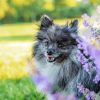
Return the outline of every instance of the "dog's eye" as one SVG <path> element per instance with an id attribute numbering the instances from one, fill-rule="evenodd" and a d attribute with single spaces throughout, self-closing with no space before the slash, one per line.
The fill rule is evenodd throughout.
<path id="1" fill-rule="evenodd" d="M 58 43 L 58 47 L 61 48 L 65 47 L 64 46 L 64 44 L 62 43 Z"/>

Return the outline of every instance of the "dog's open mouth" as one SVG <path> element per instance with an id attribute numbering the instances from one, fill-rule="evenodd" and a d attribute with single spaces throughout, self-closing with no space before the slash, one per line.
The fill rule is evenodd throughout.
<path id="1" fill-rule="evenodd" d="M 51 55 L 48 55 L 47 57 L 47 61 L 50 62 L 54 62 L 56 59 L 57 58 Z"/>
<path id="2" fill-rule="evenodd" d="M 56 56 L 51 55 L 47 55 L 47 61 L 50 62 L 55 62 L 53 61 L 62 62 L 68 55 L 66 57 L 66 54 L 59 54 L 61 55 L 54 57 Z"/>

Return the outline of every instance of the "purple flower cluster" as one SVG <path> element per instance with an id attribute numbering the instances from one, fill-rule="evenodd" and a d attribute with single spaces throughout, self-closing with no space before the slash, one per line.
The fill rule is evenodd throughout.
<path id="1" fill-rule="evenodd" d="M 82 64 L 84 70 L 90 74 L 91 74 L 91 69 L 95 68 L 95 69 L 97 73 L 94 79 L 92 80 L 96 83 L 98 83 L 100 80 L 100 49 L 98 49 L 95 47 L 87 43 L 81 39 L 82 40 L 78 39 L 76 40 L 78 43 L 77 48 L 78 46 L 77 57 L 78 61 Z M 87 100 L 92 100 L 90 99 L 95 100 L 95 94 L 94 96 L 95 93 L 94 92 L 89 90 L 90 89 L 84 88 L 84 86 L 80 84 L 79 83 L 77 87 L 80 93 L 83 93 L 86 99 Z"/>
<path id="2" fill-rule="evenodd" d="M 78 46 L 77 57 L 78 61 L 82 64 L 84 70 L 90 74 L 91 74 L 91 69 L 95 68 L 95 69 L 97 73 L 93 81 L 96 83 L 98 83 L 100 80 L 100 49 L 98 49 L 95 47 L 87 43 L 81 39 L 77 39 L 76 41 L 78 42 L 77 48 Z M 84 88 L 84 86 L 80 84 L 79 83 L 77 87 L 80 93 L 83 93 L 86 99 L 87 100 L 92 100 L 90 99 L 95 100 L 95 93 L 94 92 L 89 90 L 90 89 Z"/>
<path id="3" fill-rule="evenodd" d="M 83 26 L 89 29 L 89 32 L 88 35 L 90 35 L 90 38 L 92 37 L 92 38 L 95 38 L 96 41 L 98 41 L 100 43 L 100 29 L 94 26 L 93 23 L 91 23 L 91 20 L 94 20 L 92 16 L 90 17 L 87 14 L 85 14 L 82 17 L 83 18 Z M 98 20 L 100 25 L 100 21 Z M 99 12 L 99 9 L 98 12 Z M 99 15 L 100 18 L 100 15 Z M 100 9 L 100 8 L 99 8 Z M 96 19 L 95 20 L 96 20 Z M 95 22 L 96 22 L 96 21 Z"/>
<path id="4" fill-rule="evenodd" d="M 86 72 L 90 73 L 92 67 L 94 67 L 93 64 L 93 59 L 91 55 L 89 53 L 88 43 L 87 43 L 81 39 L 82 40 L 78 39 L 76 40 L 78 43 L 77 48 L 78 46 L 77 57 L 78 61 L 82 64 L 83 67 Z"/>
<path id="5" fill-rule="evenodd" d="M 95 92 L 94 91 L 90 91 L 90 90 L 86 88 L 82 85 L 79 83 L 77 86 L 78 89 L 80 93 L 81 93 L 85 96 L 86 100 L 95 100 L 96 96 Z"/>
<path id="6" fill-rule="evenodd" d="M 92 80 L 96 83 L 100 82 L 100 31 L 97 30 L 100 30 L 99 28 L 96 28 L 94 27 L 92 22 L 90 21 L 93 20 L 95 21 L 92 16 L 90 17 L 86 14 L 85 14 L 82 16 L 83 20 L 83 26 L 88 29 L 87 36 L 86 36 L 82 36 L 86 38 L 76 39 L 76 40 L 78 44 L 77 47 L 78 47 L 77 56 L 78 61 L 82 64 L 84 70 L 90 74 L 91 74 L 91 69 L 94 68 L 95 68 L 96 72 L 96 75 L 94 79 Z M 83 93 L 87 100 L 95 100 L 95 93 L 92 91 L 91 91 L 83 86 L 84 85 L 78 84 L 77 89 L 78 87 L 79 92 Z M 92 43 L 86 42 L 89 41 L 91 40 L 89 39 L 94 39 L 95 41 L 93 42 L 98 43 L 98 47 L 97 47 Z M 100 8 L 99 6 L 99 10 L 96 11 L 99 11 L 100 9 Z M 98 20 L 100 23 L 100 19 Z M 96 14 L 95 17 L 96 19 Z M 100 18 L 100 16 L 98 17 Z M 84 35 L 84 31 L 83 34 Z"/>
<path id="7" fill-rule="evenodd" d="M 96 71 L 97 73 L 94 80 L 92 80 L 96 83 L 98 83 L 100 80 L 100 49 L 98 49 L 92 46 L 90 54 L 91 54 L 92 58 L 94 58 L 94 63 L 96 67 Z"/>
<path id="8" fill-rule="evenodd" d="M 39 73 L 36 73 L 35 75 L 30 78 L 33 80 L 33 81 L 37 86 L 38 91 L 41 91 L 45 93 L 49 93 L 52 86 L 49 82 L 47 78 L 43 76 Z"/>
<path id="9" fill-rule="evenodd" d="M 83 25 L 87 27 L 90 26 L 89 21 L 89 16 L 87 14 L 83 14 L 85 15 L 82 15 L 83 21 Z"/>

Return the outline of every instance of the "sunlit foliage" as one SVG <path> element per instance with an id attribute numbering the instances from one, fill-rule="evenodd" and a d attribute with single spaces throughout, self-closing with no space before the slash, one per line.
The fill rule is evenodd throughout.
<path id="1" fill-rule="evenodd" d="M 6 13 L 7 12 L 9 8 L 9 3 L 8 5 L 7 0 L 0 0 L 0 19 L 4 18 Z"/>
<path id="2" fill-rule="evenodd" d="M 41 15 L 46 14 L 47 14 L 54 17 L 55 18 L 64 18 L 68 17 L 69 18 L 76 17 L 80 17 L 83 13 L 87 13 L 90 14 L 94 5 L 100 4 L 100 1 L 98 0 L 0 0 L 0 24 L 3 23 L 9 23 L 13 22 L 11 23 L 18 22 L 25 22 L 23 21 L 27 22 L 28 20 L 28 22 L 33 20 L 37 20 L 39 19 Z M 73 13 L 68 13 L 71 12 Z"/>

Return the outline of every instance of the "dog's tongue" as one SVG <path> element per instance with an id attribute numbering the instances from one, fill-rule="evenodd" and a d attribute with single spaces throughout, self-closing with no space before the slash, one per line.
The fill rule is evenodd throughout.
<path id="1" fill-rule="evenodd" d="M 52 56 L 48 56 L 48 60 L 50 61 L 54 61 L 54 57 Z"/>
<path id="2" fill-rule="evenodd" d="M 53 59 L 55 57 L 52 56 L 48 56 L 49 59 Z"/>

